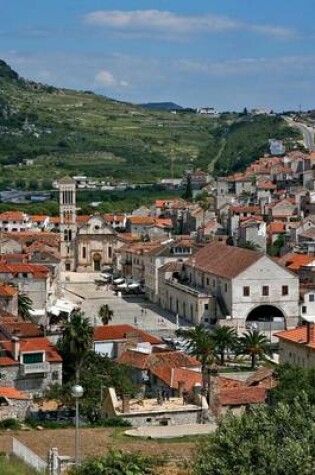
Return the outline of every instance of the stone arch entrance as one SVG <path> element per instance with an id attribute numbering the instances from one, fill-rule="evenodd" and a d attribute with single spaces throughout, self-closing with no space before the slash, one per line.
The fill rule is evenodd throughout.
<path id="1" fill-rule="evenodd" d="M 286 322 L 284 313 L 277 307 L 273 305 L 259 305 L 250 311 L 246 319 L 246 328 L 250 329 L 256 329 L 260 331 L 267 332 L 265 333 L 280 330 L 284 330 L 286 327 Z"/>
<path id="2" fill-rule="evenodd" d="M 93 270 L 96 272 L 100 272 L 101 270 L 101 263 L 102 257 L 100 253 L 95 253 L 93 256 Z"/>

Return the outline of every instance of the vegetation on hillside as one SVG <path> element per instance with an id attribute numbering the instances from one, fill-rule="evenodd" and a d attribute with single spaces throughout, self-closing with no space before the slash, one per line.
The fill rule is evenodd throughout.
<path id="1" fill-rule="evenodd" d="M 0 60 L 0 184 L 24 180 L 29 188 L 31 182 L 37 181 L 37 187 L 44 180 L 57 178 L 66 174 L 82 174 L 105 180 L 126 180 L 135 182 L 154 181 L 166 176 L 181 176 L 185 169 L 200 167 L 206 170 L 210 163 L 215 160 L 215 171 L 219 173 L 241 168 L 267 150 L 269 138 L 294 138 L 298 132 L 287 127 L 280 117 L 253 117 L 242 114 L 226 114 L 212 119 L 192 113 L 173 114 L 166 111 L 155 111 L 116 101 L 85 91 L 78 91 L 54 88 L 22 79 L 7 65 Z M 23 164 L 23 159 L 35 159 L 33 164 Z"/>

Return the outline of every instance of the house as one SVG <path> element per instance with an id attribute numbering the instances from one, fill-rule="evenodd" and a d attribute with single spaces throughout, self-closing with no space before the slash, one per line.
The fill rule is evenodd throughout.
<path id="1" fill-rule="evenodd" d="M 127 348 L 138 349 L 149 349 L 154 345 L 161 345 L 162 341 L 158 338 L 136 327 L 125 324 L 120 325 L 113 325 L 99 326 L 94 328 L 93 347 L 95 352 L 102 355 L 106 355 L 110 358 L 118 358 Z"/>
<path id="2" fill-rule="evenodd" d="M 33 301 L 33 311 L 42 311 L 41 315 L 45 315 L 46 302 L 48 293 L 50 289 L 49 270 L 47 267 L 41 265 L 24 263 L 16 264 L 4 264 L 0 262 L 0 279 L 8 284 L 12 284 L 18 288 L 20 292 L 25 294 Z"/>
<path id="3" fill-rule="evenodd" d="M 13 387 L 18 390 L 31 394 L 41 394 L 52 384 L 62 384 L 62 359 L 56 349 L 46 337 L 20 339 L 14 336 L 9 340 L 0 341 L 0 387 Z"/>
<path id="4" fill-rule="evenodd" d="M 23 421 L 25 420 L 28 410 L 31 404 L 31 398 L 27 395 L 19 391 L 12 387 L 0 387 L 0 420 L 11 419 L 17 419 Z"/>
<path id="5" fill-rule="evenodd" d="M 237 240 L 238 246 L 245 246 L 250 242 L 258 250 L 265 253 L 266 251 L 267 238 L 266 237 L 266 224 L 259 215 L 252 218 L 246 218 L 240 222 L 240 226 L 238 232 L 238 238 Z"/>
<path id="6" fill-rule="evenodd" d="M 204 305 L 212 306 L 214 297 L 215 307 L 212 311 L 212 319 L 220 324 L 233 326 L 240 331 L 244 331 L 246 323 L 256 321 L 258 328 L 262 321 L 269 320 L 278 330 L 280 321 L 283 326 L 294 327 L 299 320 L 299 282 L 298 277 L 262 253 L 226 245 L 218 242 L 213 242 L 198 250 L 194 255 L 184 262 L 183 270 L 177 277 L 173 275 L 173 281 L 168 286 L 167 299 L 176 299 L 176 292 L 181 291 L 177 313 L 182 317 L 195 324 L 200 323 L 200 313 L 196 312 L 197 300 L 194 305 L 191 301 L 192 295 L 196 300 L 201 292 L 208 300 Z M 185 318 L 183 314 L 185 310 Z"/>
<path id="7" fill-rule="evenodd" d="M 7 211 L 0 214 L 0 232 L 23 232 L 31 228 L 32 224 L 30 217 L 26 214 L 19 211 Z"/>
<path id="8" fill-rule="evenodd" d="M 15 286 L 7 284 L 4 282 L 0 282 L 0 309 L 15 316 L 19 315 L 18 314 L 18 295 L 19 291 L 18 290 Z"/>
<path id="9" fill-rule="evenodd" d="M 279 364 L 288 364 L 305 368 L 310 368 L 315 367 L 315 331 L 314 318 L 312 318 L 312 322 L 310 322 L 305 325 L 296 328 L 276 333 L 275 335 L 279 340 Z"/>
<path id="10" fill-rule="evenodd" d="M 149 250 L 144 256 L 144 263 L 145 267 L 144 269 L 145 291 L 148 298 L 154 302 L 158 302 L 159 298 L 158 279 L 158 269 L 166 263 L 180 259 L 184 261 L 190 257 L 194 253 L 197 248 L 196 244 L 190 239 L 180 238 L 176 240 L 172 240 L 172 239 L 156 248 Z"/>
<path id="11" fill-rule="evenodd" d="M 124 352 L 118 357 L 117 362 L 130 368 L 134 382 L 139 385 L 144 387 L 144 394 L 149 394 L 154 397 L 165 388 L 170 389 L 172 396 L 179 395 L 179 392 L 184 390 L 188 391 L 192 391 L 194 386 L 202 383 L 201 366 L 200 362 L 193 357 L 182 352 L 172 351 L 157 348 L 148 353 L 140 350 L 129 349 Z"/>

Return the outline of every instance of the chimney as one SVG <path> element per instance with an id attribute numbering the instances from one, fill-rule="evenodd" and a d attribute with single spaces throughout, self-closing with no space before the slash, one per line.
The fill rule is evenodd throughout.
<path id="1" fill-rule="evenodd" d="M 129 413 L 130 411 L 130 399 L 128 395 L 124 394 L 122 398 L 122 412 L 125 413 Z"/>
<path id="2" fill-rule="evenodd" d="M 12 336 L 11 341 L 11 351 L 13 358 L 15 361 L 19 361 L 20 351 L 20 341 L 18 337 Z"/>

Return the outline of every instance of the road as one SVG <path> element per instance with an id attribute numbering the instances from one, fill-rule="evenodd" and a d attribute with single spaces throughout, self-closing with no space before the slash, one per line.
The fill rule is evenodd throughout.
<path id="1" fill-rule="evenodd" d="M 290 125 L 295 126 L 301 131 L 303 135 L 304 145 L 310 152 L 315 151 L 314 134 L 314 128 L 299 122 L 295 122 L 291 121 Z"/>

